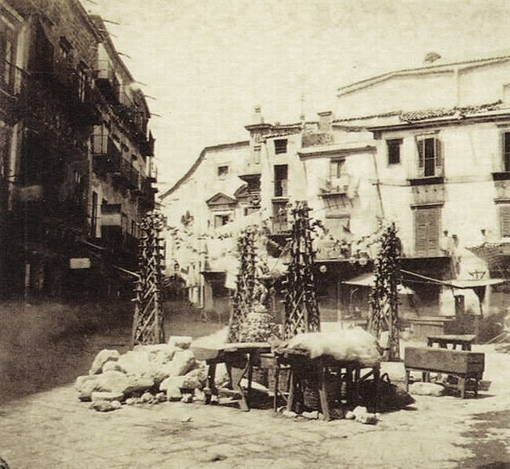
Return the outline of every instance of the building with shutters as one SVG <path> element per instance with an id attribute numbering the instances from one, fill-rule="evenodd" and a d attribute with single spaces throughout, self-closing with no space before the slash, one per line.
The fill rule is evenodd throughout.
<path id="1" fill-rule="evenodd" d="M 258 213 L 259 220 L 269 231 L 271 240 L 283 247 L 290 227 L 289 207 L 297 200 L 307 200 L 312 209 L 311 216 L 322 222 L 328 231 L 316 239 L 319 298 L 322 313 L 329 319 L 349 315 L 358 309 L 367 309 L 369 289 L 365 278 L 356 279 L 363 273 L 370 272 L 373 255 L 370 239 L 382 220 L 395 222 L 402 242 L 404 282 L 415 294 L 402 298 L 402 311 L 409 316 L 451 316 L 460 311 L 489 313 L 505 307 L 506 285 L 499 280 L 508 278 L 507 250 L 510 240 L 510 162 L 510 102 L 509 87 L 510 55 L 454 63 L 435 62 L 418 68 L 391 72 L 340 88 L 335 112 L 320 112 L 316 121 L 302 121 L 289 125 L 265 123 L 259 108 L 246 128 L 250 141 L 241 154 L 235 156 L 236 178 L 236 194 L 194 193 L 193 204 L 202 203 L 202 211 L 183 218 L 182 209 L 174 215 L 176 227 L 184 220 L 209 220 L 198 230 L 204 240 L 219 227 L 223 233 L 243 225 L 243 219 Z M 192 181 L 198 187 L 206 187 L 225 173 L 226 163 L 214 162 L 211 168 L 200 157 L 186 177 L 163 196 L 162 203 L 169 207 L 189 201 L 182 189 Z M 221 250 L 214 254 L 205 248 L 195 250 L 204 265 L 213 257 L 222 258 Z M 214 211 L 220 207 L 222 211 L 213 223 Z M 251 200 L 249 209 L 239 209 L 247 200 Z M 168 217 L 172 218 L 173 209 L 167 208 Z"/>
<path id="2" fill-rule="evenodd" d="M 62 2 L 55 0 L 1 0 L 0 40 L 2 71 L 2 104 L 7 101 L 10 106 L 2 106 L 0 152 L 2 159 L 2 188 L 1 209 L 3 278 L 1 292 L 52 295 L 112 295 L 131 288 L 133 278 L 130 273 L 137 268 L 137 223 L 146 211 L 154 207 L 153 139 L 148 128 L 150 113 L 142 93 L 134 86 L 135 81 L 120 58 L 100 18 L 89 15 L 78 0 Z"/>
<path id="3" fill-rule="evenodd" d="M 429 311 L 431 315 L 452 315 L 456 306 L 474 312 L 496 310 L 504 307 L 506 285 L 493 286 L 492 278 L 508 279 L 508 264 L 507 260 L 509 199 L 507 191 L 508 171 L 508 135 L 510 120 L 510 105 L 509 86 L 510 56 L 500 56 L 448 64 L 438 62 L 415 69 L 396 71 L 338 89 L 338 104 L 336 125 L 358 126 L 372 132 L 376 149 L 376 179 L 383 217 L 396 221 L 403 244 L 403 269 L 423 276 L 404 276 L 416 293 L 415 298 L 421 310 Z M 458 285 L 470 285 L 474 288 L 452 288 L 451 280 L 459 280 Z M 429 279 L 437 279 L 447 283 L 442 284 Z"/>

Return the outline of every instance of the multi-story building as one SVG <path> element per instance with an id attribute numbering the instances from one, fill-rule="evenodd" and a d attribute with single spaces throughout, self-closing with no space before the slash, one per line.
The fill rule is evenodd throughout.
<path id="1" fill-rule="evenodd" d="M 509 235 L 508 151 L 510 139 L 510 107 L 507 76 L 510 69 L 510 57 L 505 56 L 450 64 L 434 63 L 418 68 L 392 72 L 341 88 L 338 93 L 338 110 L 320 113 L 317 121 L 285 125 L 265 123 L 259 109 L 253 122 L 246 126 L 251 138 L 243 166 L 237 161 L 240 172 L 236 173 L 246 184 L 230 201 L 232 227 L 243 225 L 242 218 L 256 209 L 260 222 L 270 229 L 272 240 L 284 244 L 289 228 L 289 209 L 296 200 L 308 200 L 312 218 L 321 220 L 326 230 L 316 238 L 318 289 L 322 312 L 328 317 L 346 316 L 358 309 L 368 310 L 368 292 L 366 278 L 353 286 L 344 283 L 371 269 L 377 231 L 381 221 L 395 222 L 402 242 L 404 281 L 414 292 L 413 298 L 403 297 L 403 312 L 424 316 L 453 315 L 455 311 L 488 312 L 503 307 L 505 285 L 500 285 L 507 276 L 506 240 Z M 211 180 L 211 171 L 198 172 L 199 161 L 194 169 L 197 185 L 201 187 Z M 237 210 L 246 199 L 240 194 L 247 194 L 258 203 L 245 211 Z M 187 200 L 176 185 L 171 191 L 172 198 L 183 204 Z M 207 237 L 207 227 L 201 227 L 200 234 Z M 208 251 L 202 249 L 204 260 Z"/>
<path id="2" fill-rule="evenodd" d="M 15 171 L 12 165 L 11 148 L 15 143 L 19 132 L 19 126 L 16 117 L 21 86 L 21 76 L 20 71 L 23 64 L 18 50 L 23 50 L 23 37 L 24 21 L 22 16 L 6 1 L 2 0 L 0 4 L 0 288 L 5 289 L 11 275 L 6 262 L 9 249 L 8 241 L 10 236 L 6 220 L 11 205 L 12 181 Z"/>
<path id="3" fill-rule="evenodd" d="M 190 300 L 204 308 L 211 308 L 213 289 L 216 297 L 225 300 L 227 293 L 224 287 L 225 273 L 228 269 L 228 259 L 225 252 L 231 247 L 226 238 L 214 240 L 209 234 L 232 226 L 232 222 L 243 218 L 259 206 L 259 201 L 253 196 L 253 192 L 259 194 L 260 190 L 248 191 L 246 183 L 240 178 L 244 172 L 245 164 L 249 160 L 250 148 L 248 140 L 229 144 L 206 147 L 183 177 L 171 188 L 162 195 L 163 210 L 167 217 L 171 235 L 167 240 L 167 266 L 169 275 L 177 275 L 185 279 L 188 287 Z"/>
<path id="4" fill-rule="evenodd" d="M 154 204 L 154 190 L 151 186 L 151 161 L 153 154 L 153 139 L 147 129 L 150 114 L 142 94 L 133 88 L 134 80 L 118 55 L 100 18 L 89 16 L 79 1 L 10 0 L 6 2 L 15 13 L 19 24 L 17 38 L 12 44 L 11 66 L 14 79 L 13 105 L 7 111 L 10 122 L 10 138 L 4 141 L 4 179 L 6 183 L 2 220 L 8 234 L 2 245 L 5 249 L 4 264 L 10 273 L 3 289 L 12 292 L 23 290 L 57 295 L 79 293 L 109 294 L 122 289 L 125 273 L 136 269 L 137 222 Z"/>

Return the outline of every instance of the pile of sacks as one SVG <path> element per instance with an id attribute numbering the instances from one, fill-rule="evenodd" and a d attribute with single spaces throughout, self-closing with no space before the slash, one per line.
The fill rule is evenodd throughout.
<path id="1" fill-rule="evenodd" d="M 75 385 L 80 401 L 92 401 L 91 408 L 100 411 L 109 411 L 121 408 L 122 404 L 153 404 L 164 401 L 176 401 L 191 402 L 205 399 L 202 389 L 206 386 L 207 372 L 205 362 L 197 360 L 190 349 L 191 337 L 174 337 L 170 338 L 168 344 L 148 345 L 140 345 L 124 354 L 120 354 L 117 350 L 102 350 L 95 358 L 88 375 L 78 377 Z"/>

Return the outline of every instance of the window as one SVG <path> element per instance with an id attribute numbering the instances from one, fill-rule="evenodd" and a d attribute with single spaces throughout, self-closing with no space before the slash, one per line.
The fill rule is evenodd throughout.
<path id="1" fill-rule="evenodd" d="M 92 154 L 107 154 L 108 150 L 109 132 L 107 128 L 103 125 L 94 126 L 92 137 Z"/>
<path id="2" fill-rule="evenodd" d="M 506 237 L 510 237 L 510 204 L 500 205 L 499 211 L 500 221 L 500 232 L 501 238 Z"/>
<path id="3" fill-rule="evenodd" d="M 289 227 L 288 221 L 287 202 L 273 202 L 273 215 L 272 219 L 273 231 L 275 233 L 280 233 L 286 231 Z"/>
<path id="4" fill-rule="evenodd" d="M 416 141 L 418 153 L 418 159 L 419 177 L 432 177 L 441 175 L 442 160 L 441 153 L 441 143 L 438 137 L 417 137 Z"/>
<path id="5" fill-rule="evenodd" d="M 87 65 L 82 62 L 80 62 L 77 68 L 78 88 L 78 93 L 80 101 L 85 102 L 88 83 L 88 78 L 86 73 Z"/>
<path id="6" fill-rule="evenodd" d="M 229 223 L 230 219 L 230 217 L 227 213 L 227 215 L 224 214 L 214 215 L 214 228 L 218 228 L 225 225 Z"/>
<path id="7" fill-rule="evenodd" d="M 331 160 L 330 163 L 330 177 L 333 178 L 340 178 L 342 175 L 342 169 L 344 165 L 345 161 L 345 160 L 341 159 L 343 160 Z"/>
<path id="8" fill-rule="evenodd" d="M 248 216 L 255 212 L 259 211 L 259 208 L 255 207 L 245 207 L 243 212 L 244 214 L 244 216 Z"/>
<path id="9" fill-rule="evenodd" d="M 504 168 L 502 169 L 506 172 L 510 172 L 510 131 L 508 132 L 504 132 L 503 135 L 503 162 Z"/>
<path id="10" fill-rule="evenodd" d="M 219 166 L 217 171 L 218 177 L 223 178 L 227 176 L 229 171 L 229 167 L 226 165 L 222 165 L 224 166 Z"/>
<path id="11" fill-rule="evenodd" d="M 70 43 L 65 37 L 61 36 L 60 39 L 59 43 L 62 57 L 67 60 L 70 59 L 71 54 L 71 50 L 73 49 L 72 45 Z"/>
<path id="12" fill-rule="evenodd" d="M 400 159 L 400 148 L 402 143 L 402 139 L 394 139 L 390 140 L 387 140 L 388 160 L 388 165 L 400 164 L 401 160 Z"/>
<path id="13" fill-rule="evenodd" d="M 415 252 L 417 257 L 433 257 L 439 255 L 440 223 L 441 207 L 427 207 L 425 208 L 416 208 L 414 212 L 415 232 Z"/>
<path id="14" fill-rule="evenodd" d="M 287 153 L 287 146 L 288 140 L 286 139 L 276 139 L 275 141 L 274 139 L 275 154 L 283 154 Z"/>
<path id="15" fill-rule="evenodd" d="M 274 180 L 275 178 L 274 195 L 276 197 L 288 197 L 288 165 L 275 165 L 274 170 Z"/>

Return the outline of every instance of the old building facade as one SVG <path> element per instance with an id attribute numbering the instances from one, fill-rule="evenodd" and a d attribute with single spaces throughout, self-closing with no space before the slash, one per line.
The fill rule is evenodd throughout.
<path id="1" fill-rule="evenodd" d="M 137 267 L 137 224 L 146 211 L 154 208 L 154 190 L 151 185 L 151 162 L 153 154 L 153 139 L 147 127 L 150 114 L 142 94 L 133 87 L 134 80 L 120 58 L 100 18 L 89 16 L 78 0 L 63 2 L 40 0 L 28 2 L 10 0 L 2 3 L 17 14 L 17 37 L 12 42 L 12 53 L 8 63 L 13 71 L 12 107 L 8 108 L 9 136 L 2 140 L 3 176 L 2 223 L 4 227 L 3 263 L 9 275 L 4 276 L 3 290 L 12 293 L 20 291 L 56 295 L 91 294 L 112 294 L 121 290 L 126 282 L 122 277 Z"/>
<path id="2" fill-rule="evenodd" d="M 290 207 L 296 200 L 308 200 L 313 218 L 321 221 L 326 230 L 316 236 L 317 269 L 321 310 L 328 317 L 346 317 L 363 308 L 368 309 L 368 290 L 366 281 L 355 282 L 358 276 L 371 270 L 377 231 L 382 222 L 395 222 L 402 242 L 404 282 L 414 293 L 411 298 L 402 296 L 402 309 L 410 316 L 450 316 L 460 311 L 486 314 L 503 308 L 508 274 L 506 252 L 508 234 L 508 162 L 510 105 L 507 79 L 510 68 L 510 57 L 503 56 L 450 64 L 436 63 L 413 69 L 392 72 L 339 89 L 336 111 L 319 113 L 317 120 L 285 125 L 265 123 L 259 108 L 246 128 L 250 137 L 243 168 L 237 160 L 238 176 L 246 184 L 225 202 L 232 208 L 228 220 L 232 229 L 255 221 L 269 229 L 271 239 L 283 245 L 289 228 Z M 210 170 L 199 176 L 198 164 L 192 171 L 200 187 L 212 179 Z M 239 210 L 247 193 L 257 203 L 247 211 Z M 176 186 L 171 192 L 173 200 L 187 200 Z M 205 238 L 212 236 L 205 226 L 200 228 L 200 235 Z M 203 247 L 201 257 L 205 264 L 209 254 Z M 203 204 L 206 215 L 212 207 Z M 161 200 L 165 206 L 168 202 L 166 194 Z M 228 224 L 219 231 L 228 233 Z"/>

